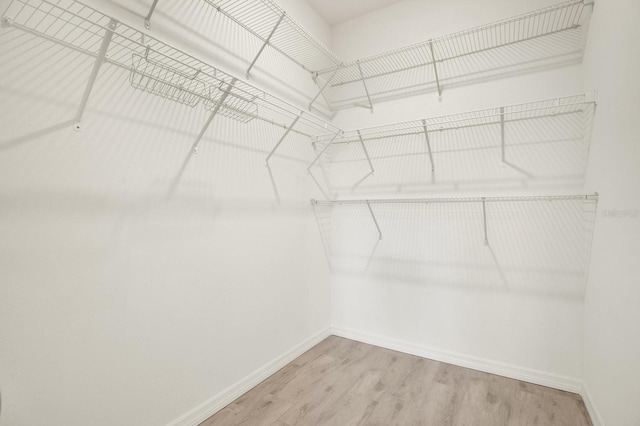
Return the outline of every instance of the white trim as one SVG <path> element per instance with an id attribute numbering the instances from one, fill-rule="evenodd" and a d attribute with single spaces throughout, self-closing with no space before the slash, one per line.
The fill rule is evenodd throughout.
<path id="1" fill-rule="evenodd" d="M 330 330 L 327 328 L 316 333 L 302 342 L 278 357 L 271 361 L 237 382 L 168 424 L 168 426 L 196 426 L 223 408 L 273 374 L 283 367 L 330 335 Z"/>
<path id="2" fill-rule="evenodd" d="M 586 385 L 583 382 L 582 388 L 580 393 L 582 397 L 584 403 L 586 407 L 592 422 L 593 426 L 604 426 L 604 423 L 600 414 L 594 404 L 590 393 Z"/>
<path id="3" fill-rule="evenodd" d="M 493 360 L 428 347 L 386 337 L 340 327 L 331 327 L 332 334 L 338 336 L 414 355 L 502 376 L 580 394 L 583 389 L 582 382 L 578 379 L 505 363 Z"/>

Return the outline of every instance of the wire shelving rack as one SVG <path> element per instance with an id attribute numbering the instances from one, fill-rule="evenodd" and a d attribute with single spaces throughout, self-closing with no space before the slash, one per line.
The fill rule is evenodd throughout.
<path id="1" fill-rule="evenodd" d="M 377 160 L 390 153 L 397 158 L 405 156 L 428 154 L 424 167 L 437 175 L 439 169 L 437 151 L 433 149 L 434 139 L 446 133 L 452 133 L 446 141 L 450 147 L 448 151 L 455 150 L 455 140 L 472 133 L 477 146 L 485 143 L 485 139 L 491 139 L 490 147 L 495 147 L 499 154 L 495 164 L 509 163 L 509 150 L 514 141 L 510 140 L 509 126 L 521 124 L 528 121 L 539 124 L 544 122 L 549 128 L 545 130 L 545 137 L 550 138 L 555 142 L 568 134 L 579 134 L 584 139 L 586 152 L 588 152 L 588 145 L 589 128 L 595 113 L 595 93 L 589 93 L 492 108 L 404 122 L 345 131 L 316 138 L 316 143 L 324 147 L 308 167 L 310 173 L 317 162 L 330 167 L 333 173 L 356 162 L 363 163 L 370 170 L 358 184 L 378 170 Z M 457 130 L 465 130 L 469 132 L 460 135 Z M 481 129 L 489 129 L 481 133 Z"/>
<path id="2" fill-rule="evenodd" d="M 319 89 L 309 104 L 309 110 L 321 96 L 332 110 L 357 106 L 373 109 L 374 102 L 436 90 L 441 100 L 444 87 L 468 83 L 507 71 L 513 72 L 581 60 L 593 0 L 570 0 L 548 7 L 485 25 L 427 40 L 419 43 L 376 55 L 347 62 L 342 60 L 300 24 L 289 16 L 272 0 L 203 0 L 264 43 L 247 69 L 247 76 L 265 48 L 269 46 L 309 72 Z"/>
<path id="3" fill-rule="evenodd" d="M 361 106 L 373 108 L 374 100 L 413 94 L 420 91 L 436 89 L 441 99 L 443 87 L 449 84 L 461 84 L 466 78 L 471 80 L 481 74 L 488 75 L 499 70 L 525 68 L 570 56 L 581 58 L 589 15 L 588 10 L 594 4 L 584 0 L 571 0 L 556 5 L 489 24 L 432 39 L 409 46 L 317 71 L 315 75 L 321 87 L 320 91 L 311 103 L 310 108 L 321 93 L 330 99 L 332 107 Z"/>
<path id="4" fill-rule="evenodd" d="M 2 26 L 21 30 L 89 56 L 96 59 L 76 117 L 74 128 L 80 130 L 82 117 L 96 79 L 103 64 L 119 67 L 130 72 L 129 82 L 133 88 L 191 107 L 201 104 L 212 113 L 194 144 L 195 148 L 215 116 L 219 115 L 246 123 L 252 120 L 258 120 L 283 128 L 284 135 L 269 155 L 270 157 L 287 134 L 294 132 L 308 137 L 339 130 L 330 123 L 232 76 L 185 52 L 118 21 L 92 8 L 74 0 L 11 0 L 2 15 Z"/>
<path id="5" fill-rule="evenodd" d="M 328 68 L 338 65 L 341 61 L 329 49 L 304 27 L 289 15 L 272 0 L 245 1 L 241 0 L 203 0 L 257 38 L 263 43 L 252 62 L 247 71 L 247 77 L 265 47 L 269 46 L 309 72 L 316 70 Z"/>
<path id="6" fill-rule="evenodd" d="M 491 203 L 534 202 L 582 201 L 586 203 L 597 204 L 599 197 L 598 193 L 591 194 L 576 194 L 532 196 L 527 195 L 521 196 L 466 197 L 426 198 L 413 198 L 395 199 L 391 198 L 375 199 L 352 199 L 330 200 L 325 201 L 312 199 L 311 203 L 314 209 L 318 206 L 324 206 L 328 207 L 346 205 L 365 205 L 378 234 L 378 240 L 383 240 L 383 231 L 377 218 L 372 206 L 387 204 L 401 205 L 418 204 L 422 205 L 435 204 L 448 204 L 452 203 L 459 204 L 476 204 L 482 216 L 483 231 L 484 239 L 484 245 L 489 247 L 489 238 L 487 226 L 487 205 Z"/>

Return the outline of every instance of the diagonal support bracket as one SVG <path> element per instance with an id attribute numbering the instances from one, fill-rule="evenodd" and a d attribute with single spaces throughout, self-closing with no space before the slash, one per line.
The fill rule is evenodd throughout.
<path id="1" fill-rule="evenodd" d="M 340 131 L 334 134 L 334 135 L 324 148 L 318 153 L 314 159 L 309 165 L 307 169 L 308 174 L 311 176 L 316 185 L 327 199 L 329 199 L 328 195 L 327 195 L 312 172 L 311 169 L 314 165 L 328 149 L 334 142 L 338 136 L 344 132 Z M 321 162 L 320 166 L 326 183 L 330 192 L 331 186 L 327 177 L 323 166 Z M 315 143 L 314 145 L 314 151 L 315 149 Z"/>
<path id="2" fill-rule="evenodd" d="M 321 87 L 318 81 L 318 75 L 315 71 L 311 73 L 312 80 L 319 90 Z M 327 96 L 324 92 L 320 92 L 324 100 L 328 106 L 330 111 L 332 110 L 331 103 L 331 102 Z"/>
<path id="3" fill-rule="evenodd" d="M 432 59 L 434 70 L 437 87 L 439 97 L 438 100 L 442 102 L 442 92 L 439 79 L 437 66 L 436 64 L 437 60 L 436 60 L 433 47 L 433 44 L 430 40 L 429 45 L 429 47 Z"/>
<path id="4" fill-rule="evenodd" d="M 357 133 L 362 147 L 367 159 L 369 165 L 371 170 L 371 174 L 374 174 L 375 171 L 368 152 L 364 143 L 364 141 L 361 134 L 359 130 L 358 129 Z"/>
<path id="5" fill-rule="evenodd" d="M 155 10 L 158 0 L 154 0 L 146 17 L 145 16 L 144 25 L 148 31 L 151 27 L 151 18 Z"/>
<path id="6" fill-rule="evenodd" d="M 367 201 L 366 203 L 369 211 L 370 213 L 379 235 L 378 240 L 382 240 L 382 234 L 378 223 L 374 213 L 371 207 L 369 202 Z"/>
<path id="7" fill-rule="evenodd" d="M 500 107 L 500 118 L 501 140 L 501 157 L 502 163 L 505 163 L 505 124 L 504 107 Z"/>
<path id="8" fill-rule="evenodd" d="M 268 155 L 265 161 L 268 165 L 269 160 L 273 155 L 277 149 L 295 125 L 297 122 L 302 116 L 303 113 L 304 112 L 300 111 L 299 115 L 295 118 L 289 127 L 287 127 L 285 132 Z"/>
<path id="9" fill-rule="evenodd" d="M 333 72 L 327 81 L 323 84 L 318 93 L 314 96 L 310 102 L 308 107 L 309 111 L 311 111 L 313 103 L 316 101 L 319 96 L 323 93 L 326 88 L 331 82 L 341 68 L 342 68 L 343 64 L 340 64 Z"/>
<path id="10" fill-rule="evenodd" d="M 232 90 L 237 80 L 234 78 L 228 85 L 224 92 L 216 104 L 209 117 L 192 146 L 192 153 L 196 154 L 198 145 L 209 127 L 214 118 L 217 114 L 224 103 L 231 90 Z"/>
<path id="11" fill-rule="evenodd" d="M 248 78 L 251 70 L 267 45 L 269 45 L 271 39 L 280 24 L 286 15 L 287 13 L 283 12 L 272 30 L 268 36 L 264 41 L 263 45 L 262 45 L 257 54 L 251 63 L 246 72 L 246 77 Z"/>
<path id="12" fill-rule="evenodd" d="M 101 45 L 95 61 L 77 113 L 74 120 L 73 129 L 76 131 L 82 131 L 82 126 L 81 121 L 94 85 L 101 67 L 105 60 L 106 54 L 113 36 L 115 30 L 119 22 L 112 18 L 110 21 L 103 37 Z"/>
<path id="13" fill-rule="evenodd" d="M 434 164 L 430 142 L 427 129 L 426 122 L 425 120 L 422 120 L 423 128 L 427 146 L 428 150 L 431 167 L 432 172 L 436 171 L 435 170 Z"/>
<path id="14" fill-rule="evenodd" d="M 484 229 L 484 246 L 489 246 L 489 244 L 487 234 L 487 228 L 486 209 L 486 201 L 484 197 L 482 199 L 483 223 Z"/>
<path id="15" fill-rule="evenodd" d="M 342 133 L 343 132 L 337 132 L 332 138 L 326 146 L 322 149 L 320 153 L 318 153 L 314 159 L 310 164 L 307 169 L 308 172 L 310 172 L 312 167 L 327 150 L 334 142 L 338 135 Z"/>
<path id="16" fill-rule="evenodd" d="M 373 112 L 373 105 L 364 76 L 361 66 L 360 62 L 358 59 L 357 64 L 358 68 L 362 81 L 367 98 L 368 102 L 369 103 L 371 112 Z"/>

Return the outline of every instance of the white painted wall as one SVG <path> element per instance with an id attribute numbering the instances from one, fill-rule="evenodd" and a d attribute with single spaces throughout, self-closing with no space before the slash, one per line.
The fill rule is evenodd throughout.
<path id="1" fill-rule="evenodd" d="M 524 211 L 495 207 L 493 219 L 489 215 L 489 235 L 496 235 L 490 250 L 482 245 L 482 223 L 477 211 L 463 212 L 451 205 L 424 210 L 387 206 L 376 209 L 384 237 L 375 248 L 376 231 L 366 210 L 334 209 L 332 217 L 336 226 L 351 229 L 352 238 L 341 238 L 338 230 L 332 236 L 332 324 L 343 334 L 454 361 L 522 377 L 533 371 L 529 379 L 578 392 L 582 375 L 584 296 L 586 261 L 572 265 L 565 255 L 585 251 L 589 235 L 581 230 L 591 228 L 593 216 L 586 221 L 580 214 L 592 207 L 560 205 L 547 212 L 545 206 L 533 205 Z M 334 28 L 333 47 L 344 57 L 354 59 L 550 5 L 554 1 L 426 2 L 407 0 Z M 437 101 L 437 92 L 375 105 L 373 114 L 364 108 L 339 111 L 334 122 L 344 128 L 356 128 L 582 93 L 598 88 L 583 83 L 583 67 L 579 64 L 456 87 L 444 87 L 442 103 Z M 542 180 L 546 166 L 559 158 L 546 153 L 529 172 L 533 175 L 516 182 L 505 179 L 513 170 L 500 168 L 498 152 L 494 164 L 483 161 L 480 167 L 463 154 L 451 155 L 445 170 L 438 169 L 438 158 L 447 157 L 442 152 L 436 155 L 436 182 L 444 176 L 465 176 L 464 185 L 446 184 L 421 186 L 417 188 L 381 186 L 377 174 L 347 195 L 373 198 L 383 196 L 482 196 L 517 194 L 583 193 L 584 174 L 578 179 Z M 396 164 L 393 177 L 412 165 L 392 156 L 398 150 L 388 149 L 388 162 L 374 161 L 374 166 Z M 535 139 L 537 128 L 520 129 Z M 429 180 L 426 159 L 422 179 Z M 575 235 L 569 229 L 578 227 Z"/>
<path id="2" fill-rule="evenodd" d="M 166 193 L 206 115 L 129 89 L 125 73 L 104 68 L 91 101 L 83 134 L 69 130 L 92 61 L 45 45 L 34 45 L 16 31 L 3 38 L 1 63 L 0 216 L 0 383 L 3 399 L 1 425 L 60 424 L 166 424 L 330 325 L 346 335 L 428 354 L 515 372 L 570 388 L 583 378 L 606 425 L 635 425 L 639 415 L 633 398 L 638 395 L 637 290 L 634 283 L 639 219 L 606 219 L 602 209 L 638 209 L 639 200 L 631 192 L 639 177 L 634 132 L 637 110 L 637 29 L 633 22 L 638 7 L 630 0 L 617 0 L 619 5 L 598 4 L 584 64 L 447 89 L 440 104 L 434 93 L 376 105 L 374 114 L 358 109 L 340 111 L 335 124 L 353 128 L 600 90 L 595 133 L 586 190 L 602 193 L 586 299 L 575 270 L 584 267 L 576 259 L 569 278 L 561 264 L 572 252 L 574 231 L 563 234 L 553 213 L 514 223 L 492 235 L 494 254 L 482 246 L 475 212 L 458 231 L 449 211 L 442 211 L 440 223 L 418 216 L 394 222 L 393 210 L 381 215 L 385 238 L 375 253 L 385 256 L 367 266 L 376 232 L 367 216 L 334 213 L 334 223 L 358 233 L 353 239 L 333 233 L 334 261 L 330 303 L 324 254 L 307 198 L 320 195 L 309 185 L 304 166 L 312 154 L 307 141 L 293 137 L 272 164 L 282 202 L 278 204 L 262 160 L 279 135 L 278 129 L 222 121 L 210 131 L 172 198 Z M 444 2 L 408 0 L 329 30 L 304 2 L 282 1 L 282 6 L 346 59 L 353 59 L 549 5 L 556 1 L 494 1 L 491 6 L 470 1 Z M 163 1 L 153 20 L 153 30 L 242 76 L 257 42 L 207 8 L 204 2 Z M 315 90 L 307 73 L 267 50 L 251 81 L 303 107 Z M 439 225 L 439 240 L 429 241 L 420 254 L 432 256 L 444 266 L 429 280 L 405 250 L 423 242 L 413 230 L 417 220 L 427 228 Z M 90 2 L 140 28 L 149 2 L 101 2 Z M 473 189 L 440 188 L 436 195 L 528 193 L 530 187 L 478 184 Z M 531 193 L 580 192 L 582 184 L 573 180 L 535 188 Z M 494 266 L 525 261 L 530 254 L 539 255 L 531 273 Z M 545 242 L 565 238 L 559 258 L 545 251 Z M 542 226 L 545 237 L 532 246 L 525 243 Z M 577 207 L 568 205 L 560 211 L 574 215 Z"/>
<path id="3" fill-rule="evenodd" d="M 640 147 L 639 143 L 640 85 L 638 78 L 640 71 L 640 29 L 636 23 L 640 13 L 640 4 L 632 0 L 617 0 L 597 3 L 594 13 L 590 38 L 585 57 L 585 75 L 587 84 L 599 87 L 598 108 L 594 131 L 594 140 L 587 178 L 588 188 L 597 188 L 601 192 L 585 306 L 584 381 L 594 406 L 605 425 L 628 426 L 640 424 L 640 408 L 637 402 L 640 395 L 640 313 L 639 258 L 640 250 L 640 218 L 636 212 L 640 211 Z M 633 211 L 634 217 L 607 217 L 604 213 L 615 209 Z"/>
<path id="4" fill-rule="evenodd" d="M 208 114 L 201 108 L 190 109 L 130 88 L 127 72 L 104 65 L 86 111 L 84 132 L 74 133 L 70 127 L 92 64 L 90 58 L 44 43 L 16 30 L 2 30 L 0 75 L 0 381 L 3 426 L 50 425 L 161 425 L 171 422 L 329 326 L 329 293 L 326 263 L 309 199 L 313 193 L 305 169 L 313 154 L 309 139 L 291 134 L 270 163 L 282 202 L 278 205 L 264 159 L 284 130 L 268 125 L 239 123 L 222 118 L 216 119 L 179 182 L 174 196 L 168 191 Z M 208 43 L 187 30 L 165 35 L 187 44 L 191 39 L 196 55 L 216 58 Z M 176 7 L 179 2 L 160 4 L 153 31 L 164 31 L 173 23 L 163 18 L 162 7 Z M 142 20 L 111 4 L 96 3 L 141 27 Z M 304 88 L 303 74 L 290 74 L 288 83 Z M 211 16 L 201 15 L 203 26 L 212 25 Z M 131 7 L 144 11 L 142 2 Z M 176 22 L 188 17 L 171 15 Z"/>

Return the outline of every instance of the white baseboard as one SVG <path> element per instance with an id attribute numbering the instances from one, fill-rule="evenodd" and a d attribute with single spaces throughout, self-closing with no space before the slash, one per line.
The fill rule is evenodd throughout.
<path id="1" fill-rule="evenodd" d="M 473 356 L 431 348 L 395 339 L 354 330 L 340 327 L 331 327 L 332 334 L 338 336 L 422 357 L 459 366 L 477 370 L 519 380 L 580 394 L 583 389 L 581 380 L 574 378 L 545 372 Z"/>
<path id="2" fill-rule="evenodd" d="M 168 426 L 196 426 L 223 408 L 267 378 L 330 335 L 329 328 L 322 330 L 258 369 L 236 383 L 222 391 L 175 420 L 169 423 Z"/>
<path id="3" fill-rule="evenodd" d="M 582 388 L 580 393 L 584 402 L 591 419 L 593 426 L 605 426 L 601 416 L 599 412 L 596 408 L 594 404 L 590 393 L 588 389 L 583 382 Z"/>

